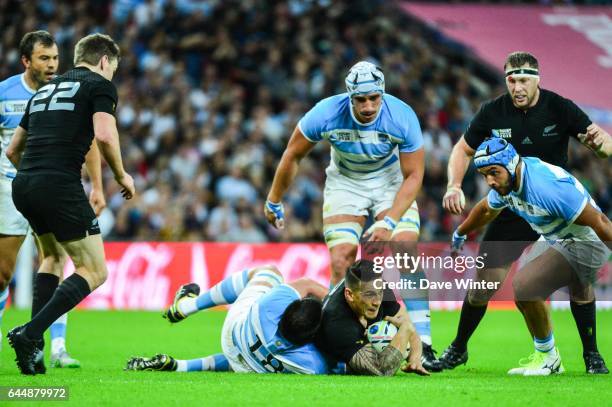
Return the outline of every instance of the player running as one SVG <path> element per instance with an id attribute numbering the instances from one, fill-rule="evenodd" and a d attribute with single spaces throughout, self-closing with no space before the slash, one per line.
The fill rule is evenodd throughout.
<path id="1" fill-rule="evenodd" d="M 80 177 L 81 169 L 94 137 L 112 171 L 125 199 L 131 199 L 135 192 L 133 179 L 123 168 L 117 130 L 114 115 L 117 102 L 116 89 L 111 81 L 119 63 L 119 47 L 110 37 L 102 34 L 92 34 L 81 39 L 75 46 L 74 57 L 75 68 L 52 80 L 38 91 L 27 104 L 24 115 L 5 154 L 18 170 L 11 187 L 14 205 L 27 219 L 38 238 L 43 257 L 59 258 L 64 249 L 73 261 L 76 271 L 51 292 L 39 311 L 27 324 L 12 329 L 7 336 L 16 354 L 17 364 L 22 374 L 42 374 L 35 366 L 43 359 L 43 335 L 52 323 L 75 306 L 106 280 L 107 272 L 103 244 L 97 218 L 84 192 Z"/>
<path id="2" fill-rule="evenodd" d="M 548 307 L 542 313 L 539 304 L 559 288 L 568 286 L 571 292 L 586 291 L 598 271 L 607 262 L 610 252 L 603 242 L 609 244 L 612 240 L 612 222 L 605 216 L 580 182 L 565 170 L 532 157 L 521 158 L 511 144 L 501 138 L 492 138 L 481 144 L 474 154 L 474 164 L 492 190 L 472 210 L 466 219 L 453 234 L 452 245 L 454 251 L 458 251 L 463 245 L 467 234 L 491 222 L 504 208 L 508 208 L 527 221 L 533 230 L 541 236 L 530 253 L 523 256 L 527 263 L 516 275 L 513 282 L 515 301 L 533 335 L 535 351 L 527 360 L 521 361 L 521 366 L 510 370 L 509 374 L 530 376 L 555 374 L 564 372 L 559 353 L 556 347 Z"/>
<path id="3" fill-rule="evenodd" d="M 231 304 L 223 325 L 221 336 L 222 353 L 192 360 L 179 360 L 167 355 L 160 354 L 151 358 L 135 357 L 128 361 L 126 370 L 195 371 L 232 371 L 236 372 L 318 374 L 343 373 L 342 364 L 337 368 L 331 368 L 323 356 L 312 343 L 321 323 L 322 309 L 321 299 L 326 295 L 328 289 L 309 279 L 301 279 L 288 283 L 283 283 L 283 278 L 279 270 L 273 266 L 264 266 L 232 274 L 201 295 L 199 286 L 193 283 L 184 285 L 178 290 L 172 306 L 162 315 L 172 323 L 176 323 L 199 311 L 218 305 Z"/>
<path id="4" fill-rule="evenodd" d="M 338 284 L 344 277 L 349 266 L 354 263 L 363 228 L 370 213 L 377 220 L 367 234 L 370 242 L 392 241 L 404 250 L 414 250 L 419 236 L 420 219 L 415 198 L 421 187 L 424 170 L 424 151 L 420 125 L 412 108 L 394 96 L 385 93 L 385 81 L 383 71 L 371 62 L 361 61 L 351 67 L 345 79 L 347 92 L 324 99 L 318 103 L 299 121 L 277 168 L 264 208 L 267 221 L 278 228 L 283 228 L 285 220 L 282 199 L 294 178 L 300 161 L 323 139 L 331 144 L 331 161 L 326 171 L 323 211 L 323 233 L 331 258 L 331 286 Z M 432 347 L 428 294 L 420 291 L 418 297 L 404 300 L 412 320 L 423 342 L 423 364 L 429 371 L 441 371 L 441 365 L 435 357 Z M 400 274 L 402 279 L 423 279 L 422 272 Z"/>
<path id="5" fill-rule="evenodd" d="M 25 69 L 23 73 L 8 78 L 0 83 L 0 159 L 0 324 L 9 292 L 8 286 L 13 274 L 18 253 L 28 231 L 29 225 L 23 215 L 16 209 L 11 196 L 12 182 L 16 175 L 16 169 L 6 156 L 6 151 L 11 141 L 13 134 L 24 114 L 28 101 L 37 91 L 54 77 L 58 68 L 58 48 L 51 34 L 45 31 L 36 31 L 25 34 L 20 43 L 20 56 Z M 32 310 L 32 316 L 36 315 L 56 289 L 62 276 L 66 257 L 63 251 L 59 257 L 42 257 L 34 286 Z M 80 362 L 67 353 L 65 342 L 66 334 L 67 314 L 64 314 L 50 326 L 51 350 L 51 367 L 80 367 Z M 92 191 L 90 195 L 90 202 L 98 215 L 105 205 L 102 189 L 99 152 L 94 144 L 86 159 L 86 167 L 92 182 Z M 46 368 L 41 360 L 37 365 L 37 369 L 41 374 Z"/>

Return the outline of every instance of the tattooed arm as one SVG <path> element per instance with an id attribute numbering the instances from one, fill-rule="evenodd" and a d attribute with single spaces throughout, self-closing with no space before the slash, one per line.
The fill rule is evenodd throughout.
<path id="1" fill-rule="evenodd" d="M 388 346 L 380 353 L 375 350 L 372 345 L 368 343 L 355 353 L 349 362 L 349 368 L 356 374 L 387 376 L 393 375 L 399 368 L 402 362 L 406 357 L 406 351 L 409 340 L 415 330 L 408 316 L 408 312 L 403 311 L 394 316 L 385 317 L 385 319 L 397 326 L 398 332 L 393 338 Z"/>
<path id="2" fill-rule="evenodd" d="M 389 345 L 380 353 L 376 351 L 370 342 L 356 352 L 349 362 L 349 366 L 351 373 L 364 375 L 391 376 L 399 369 L 404 356 L 395 346 Z M 394 338 L 394 340 L 399 336 L 399 332 Z"/>

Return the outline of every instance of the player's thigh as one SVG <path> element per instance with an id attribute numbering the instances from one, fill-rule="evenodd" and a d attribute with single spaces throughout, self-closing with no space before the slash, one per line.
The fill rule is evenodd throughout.
<path id="1" fill-rule="evenodd" d="M 324 225 L 326 219 L 333 218 L 337 216 L 346 216 L 367 217 L 370 211 L 368 211 L 372 204 L 370 197 L 371 193 L 366 186 L 356 180 L 351 179 L 340 174 L 335 171 L 327 171 L 327 176 L 324 189 L 322 214 L 323 212 Z M 332 221 L 334 224 L 338 221 Z"/>
<path id="2" fill-rule="evenodd" d="M 599 270 L 609 261 L 610 255 L 610 251 L 606 245 L 594 236 L 581 240 L 575 240 L 571 239 L 555 242 L 552 247 L 562 255 L 568 262 L 571 266 L 574 276 L 573 281 L 569 284 L 570 297 L 573 301 L 585 303 L 594 300 L 594 293 L 592 285 L 596 282 Z"/>
<path id="3" fill-rule="evenodd" d="M 260 297 L 266 294 L 279 285 L 284 281 L 283 277 L 276 267 L 272 266 L 257 267 L 253 270 L 248 282 L 244 289 L 230 307 L 225 320 L 231 323 L 237 318 L 248 313 L 250 309 Z"/>
<path id="4" fill-rule="evenodd" d="M 513 284 L 515 299 L 517 301 L 532 301 L 545 300 L 555 291 L 560 288 L 571 284 L 575 276 L 571 266 L 567 260 L 556 250 L 551 247 L 525 265 L 518 271 L 514 277 Z"/>

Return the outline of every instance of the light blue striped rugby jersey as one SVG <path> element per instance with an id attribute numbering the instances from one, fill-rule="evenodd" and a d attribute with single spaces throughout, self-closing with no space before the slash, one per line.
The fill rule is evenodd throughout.
<path id="1" fill-rule="evenodd" d="M 414 152 L 423 146 L 423 139 L 419 122 L 413 109 L 399 99 L 389 94 L 384 94 L 381 108 L 377 117 L 367 124 L 362 124 L 356 119 L 347 92 L 321 100 L 299 121 L 298 127 L 304 136 L 311 142 L 318 142 L 325 139 L 332 145 L 330 167 L 335 168 L 343 175 L 356 179 L 374 179 L 389 172 L 399 171 L 399 152 L 401 153 Z"/>
<path id="2" fill-rule="evenodd" d="M 0 83 L 0 176 L 4 176 L 12 179 L 16 176 L 16 170 L 5 154 L 7 148 L 11 141 L 14 130 L 18 127 L 26 108 L 28 100 L 37 92 L 27 86 L 23 73 L 8 78 Z"/>
<path id="3" fill-rule="evenodd" d="M 560 167 L 552 165 L 534 157 L 522 157 L 523 163 L 521 177 L 521 184 L 519 190 L 504 196 L 492 189 L 487 196 L 489 206 L 494 209 L 500 209 L 507 207 L 527 221 L 531 226 L 533 230 L 540 234 L 548 241 L 554 241 L 573 237 L 580 240 L 597 241 L 598 237 L 590 227 L 573 224 L 588 203 L 600 211 L 600 209 L 587 191 L 579 181 L 569 173 Z"/>
<path id="4" fill-rule="evenodd" d="M 340 374 L 345 372 L 345 364 L 328 366 L 328 362 L 321 352 L 311 343 L 301 346 L 295 346 L 282 337 L 279 331 L 278 325 L 284 311 L 294 301 L 300 299 L 298 292 L 292 287 L 286 284 L 281 284 L 257 300 L 250 310 L 245 320 L 233 328 L 233 341 L 247 364 L 255 371 L 259 373 L 286 373 L 309 374 Z"/>

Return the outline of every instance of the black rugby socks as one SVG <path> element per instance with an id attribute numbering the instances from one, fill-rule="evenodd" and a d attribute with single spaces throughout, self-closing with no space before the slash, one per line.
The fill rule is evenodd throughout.
<path id="1" fill-rule="evenodd" d="M 570 300 L 570 306 L 583 346 L 583 354 L 592 351 L 597 352 L 596 331 L 596 305 L 595 301 L 584 304 L 579 304 Z"/>
<path id="2" fill-rule="evenodd" d="M 26 336 L 32 339 L 36 339 L 41 338 L 45 330 L 58 318 L 72 309 L 86 297 L 91 291 L 87 282 L 84 278 L 75 273 L 63 281 L 63 283 L 56 289 L 54 294 L 48 302 L 32 320 L 26 325 L 25 330 Z"/>
<path id="3" fill-rule="evenodd" d="M 59 284 L 59 277 L 55 275 L 47 273 L 37 273 L 33 290 L 33 296 L 31 314 L 32 320 L 47 303 L 53 295 Z"/>
<path id="4" fill-rule="evenodd" d="M 459 351 L 464 353 L 467 349 L 467 344 L 470 338 L 478 326 L 485 314 L 487 309 L 487 305 L 481 306 L 475 306 L 470 304 L 467 298 L 465 298 L 463 303 L 456 337 L 452 343 L 452 345 Z"/>

